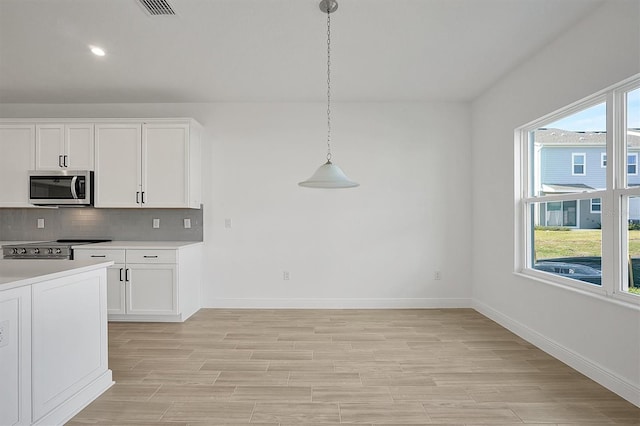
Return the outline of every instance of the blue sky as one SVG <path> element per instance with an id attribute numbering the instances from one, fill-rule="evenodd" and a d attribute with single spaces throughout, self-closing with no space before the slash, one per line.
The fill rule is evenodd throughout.
<path id="1" fill-rule="evenodd" d="M 603 103 L 579 112 L 570 116 L 548 124 L 542 127 L 551 128 L 557 128 L 572 131 L 602 131 L 606 130 L 606 105 Z M 627 108 L 628 114 L 627 119 L 629 128 L 640 128 L 640 89 L 636 89 L 628 94 L 627 99 Z"/>

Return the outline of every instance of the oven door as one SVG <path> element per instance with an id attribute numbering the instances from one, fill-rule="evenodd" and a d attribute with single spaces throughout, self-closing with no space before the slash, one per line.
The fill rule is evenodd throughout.
<path id="1" fill-rule="evenodd" d="M 36 171 L 31 171 L 29 174 L 29 203 L 36 205 L 91 205 L 91 171 L 82 172 L 54 171 L 50 172 Z"/>

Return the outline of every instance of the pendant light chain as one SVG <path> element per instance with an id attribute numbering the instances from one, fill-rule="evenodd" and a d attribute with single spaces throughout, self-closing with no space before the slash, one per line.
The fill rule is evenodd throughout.
<path id="1" fill-rule="evenodd" d="M 331 59 L 331 26 L 330 11 L 328 6 L 327 13 L 327 161 L 330 162 L 332 157 L 331 150 L 331 75 L 330 71 Z"/>
<path id="2" fill-rule="evenodd" d="M 309 188 L 320 188 L 329 189 L 350 188 L 359 187 L 358 183 L 350 180 L 339 167 L 331 162 L 332 155 L 331 148 L 331 23 L 330 14 L 338 9 L 338 4 L 336 0 L 321 0 L 319 4 L 320 11 L 327 14 L 327 111 L 327 161 L 321 165 L 309 179 L 298 183 L 299 186 Z"/>

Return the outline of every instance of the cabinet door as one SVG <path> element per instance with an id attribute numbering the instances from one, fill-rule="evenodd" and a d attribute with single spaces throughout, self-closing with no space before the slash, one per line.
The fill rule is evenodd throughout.
<path id="1" fill-rule="evenodd" d="M 141 195 L 141 124 L 96 124 L 95 129 L 95 207 L 140 207 Z"/>
<path id="2" fill-rule="evenodd" d="M 115 264 L 108 268 L 107 269 L 107 314 L 125 314 L 125 264 Z"/>
<path id="3" fill-rule="evenodd" d="M 35 125 L 0 125 L 0 207 L 32 207 L 28 202 L 29 195 L 28 171 L 35 168 Z"/>
<path id="4" fill-rule="evenodd" d="M 127 309 L 128 314 L 148 315 L 167 314 L 177 314 L 177 286 L 176 265 L 164 264 L 127 264 L 127 279 L 128 279 L 126 291 Z"/>
<path id="5" fill-rule="evenodd" d="M 36 170 L 55 170 L 64 168 L 64 159 L 65 127 L 63 124 L 41 124 L 36 126 Z"/>
<path id="6" fill-rule="evenodd" d="M 189 125 L 185 124 L 170 124 L 153 123 L 143 125 L 143 138 L 142 142 L 143 156 L 143 189 L 145 196 L 144 207 L 189 207 Z"/>
<path id="7" fill-rule="evenodd" d="M 0 425 L 31 425 L 31 401 L 31 288 L 26 286 L 0 292 L 0 326 L 3 332 L 0 341 Z"/>
<path id="8" fill-rule="evenodd" d="M 66 126 L 65 136 L 64 163 L 69 170 L 94 170 L 94 135 L 93 124 L 71 124 Z"/>

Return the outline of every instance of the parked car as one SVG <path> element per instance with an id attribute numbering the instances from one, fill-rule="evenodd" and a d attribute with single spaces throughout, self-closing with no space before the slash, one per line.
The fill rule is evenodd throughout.
<path id="1" fill-rule="evenodd" d="M 595 268 L 587 265 L 582 264 L 565 262 L 558 259 L 546 259 L 535 263 L 533 267 L 534 269 L 566 277 L 591 283 L 597 285 L 601 285 L 601 278 L 602 274 L 601 270 Z"/>
<path id="2" fill-rule="evenodd" d="M 533 269 L 556 274 L 570 278 L 585 281 L 597 285 L 601 285 L 601 257 L 597 256 L 587 256 L 583 257 L 570 257 L 542 259 L 533 265 Z M 631 264 L 630 275 L 632 278 L 632 286 L 640 288 L 640 257 L 631 258 Z"/>

